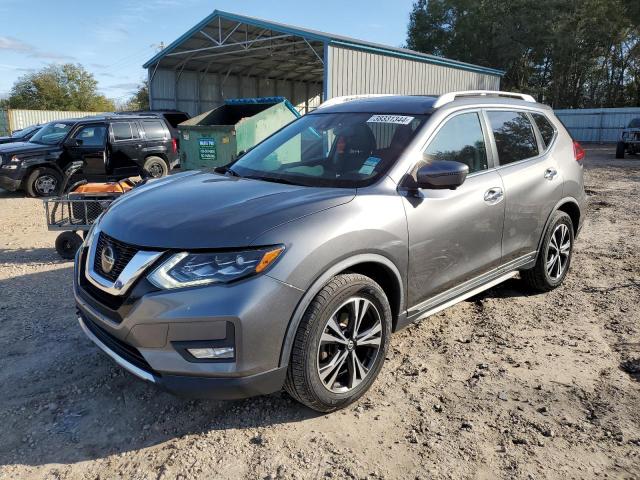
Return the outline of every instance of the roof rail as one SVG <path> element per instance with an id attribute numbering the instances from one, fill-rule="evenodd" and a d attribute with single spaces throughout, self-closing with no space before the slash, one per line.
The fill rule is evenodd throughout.
<path id="1" fill-rule="evenodd" d="M 527 102 L 536 103 L 536 100 L 530 95 L 521 93 L 501 91 L 483 90 L 471 90 L 467 91 L 459 91 L 446 93 L 438 97 L 432 108 L 437 108 L 445 104 L 452 102 L 460 97 L 475 97 L 482 96 L 505 97 L 517 98 Z"/>
<path id="2" fill-rule="evenodd" d="M 383 97 L 388 96 L 393 96 L 396 94 L 361 94 L 359 95 L 354 95 L 342 96 L 334 97 L 322 103 L 317 109 L 319 109 L 344 103 L 351 101 L 356 100 L 367 98 Z"/>

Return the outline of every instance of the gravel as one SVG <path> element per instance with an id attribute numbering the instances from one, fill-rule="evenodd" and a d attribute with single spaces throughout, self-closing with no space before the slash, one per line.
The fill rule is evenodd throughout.
<path id="1" fill-rule="evenodd" d="M 355 406 L 324 416 L 300 406 L 283 393 L 235 402 L 192 401 L 176 398 L 132 377 L 114 364 L 84 337 L 74 317 L 71 263 L 58 259 L 53 247 L 56 234 L 46 231 L 42 202 L 0 190 L 0 478 L 133 478 L 137 479 L 200 478 L 507 478 L 638 478 L 640 470 L 640 249 L 640 157 L 615 160 L 611 147 L 588 150 L 586 180 L 592 208 L 577 244 L 571 271 L 563 287 L 545 295 L 529 294 L 516 278 L 394 335 L 387 362 L 372 389 Z"/>

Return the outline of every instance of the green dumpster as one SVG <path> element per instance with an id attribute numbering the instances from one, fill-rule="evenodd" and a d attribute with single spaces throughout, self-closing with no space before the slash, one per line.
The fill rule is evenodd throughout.
<path id="1" fill-rule="evenodd" d="M 238 153 L 249 149 L 300 115 L 290 102 L 283 97 L 266 97 L 264 98 L 228 99 L 222 106 L 192 118 L 178 125 L 180 136 L 180 148 L 181 168 L 185 170 L 216 167 L 228 164 L 236 158 Z"/>

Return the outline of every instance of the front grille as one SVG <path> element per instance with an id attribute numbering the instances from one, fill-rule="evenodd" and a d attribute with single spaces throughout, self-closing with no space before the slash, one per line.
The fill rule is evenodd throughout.
<path id="1" fill-rule="evenodd" d="M 103 232 L 100 232 L 95 252 L 94 269 L 95 272 L 113 282 L 115 282 L 122 271 L 133 257 L 138 251 L 136 247 L 126 243 L 117 240 L 109 236 Z M 109 273 L 105 272 L 102 267 L 102 250 L 108 245 L 112 246 L 115 256 L 115 264 Z"/>
<path id="2" fill-rule="evenodd" d="M 82 320 L 90 331 L 106 346 L 115 353 L 130 363 L 141 369 L 150 373 L 155 374 L 152 368 L 136 348 L 120 340 L 83 315 Z"/>

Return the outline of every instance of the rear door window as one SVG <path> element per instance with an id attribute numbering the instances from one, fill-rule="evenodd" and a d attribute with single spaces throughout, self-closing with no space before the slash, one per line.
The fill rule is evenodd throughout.
<path id="1" fill-rule="evenodd" d="M 141 122 L 141 123 L 144 130 L 146 139 L 149 140 L 164 140 L 166 137 L 166 130 L 164 126 L 162 121 L 158 120 L 145 120 Z"/>
<path id="2" fill-rule="evenodd" d="M 112 130 L 115 141 L 123 141 L 130 140 L 138 138 L 138 134 L 136 125 L 129 122 L 116 122 L 112 124 Z"/>
<path id="3" fill-rule="evenodd" d="M 508 111 L 487 111 L 487 115 L 493 132 L 498 153 L 499 161 L 499 165 L 505 165 L 537 156 L 539 151 L 533 127 L 526 113 L 522 112 Z"/>
<path id="4" fill-rule="evenodd" d="M 430 161 L 447 160 L 460 162 L 469 166 L 469 173 L 488 169 L 486 149 L 484 136 L 478 112 L 470 112 L 457 115 L 446 121 L 429 144 L 425 152 L 425 160 Z"/>
<path id="5" fill-rule="evenodd" d="M 546 149 L 552 142 L 556 132 L 555 128 L 545 115 L 536 113 L 532 114 L 535 123 L 539 130 L 545 145 Z"/>

